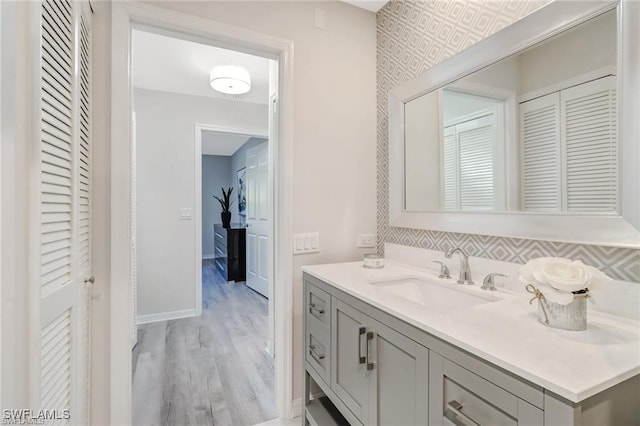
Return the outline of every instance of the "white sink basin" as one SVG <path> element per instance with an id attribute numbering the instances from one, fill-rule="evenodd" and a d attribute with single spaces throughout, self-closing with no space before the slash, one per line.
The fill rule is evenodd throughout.
<path id="1" fill-rule="evenodd" d="M 371 284 L 386 292 L 391 294 L 440 312 L 446 312 L 460 309 L 501 300 L 493 294 L 486 292 L 486 294 L 476 294 L 477 290 L 464 285 L 459 285 L 452 281 L 451 283 L 441 283 L 427 278 L 417 277 L 404 277 L 388 280 L 373 282 Z"/>

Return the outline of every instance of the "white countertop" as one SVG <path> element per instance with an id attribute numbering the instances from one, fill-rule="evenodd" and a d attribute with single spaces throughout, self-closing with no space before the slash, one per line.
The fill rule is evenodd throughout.
<path id="1" fill-rule="evenodd" d="M 443 314 L 431 312 L 423 306 L 379 289 L 372 282 L 410 276 L 422 276 L 438 280 L 431 272 L 393 261 L 387 260 L 383 269 L 367 269 L 359 262 L 304 266 L 303 271 L 412 325 L 574 402 L 579 402 L 640 373 L 640 322 L 589 310 L 586 331 L 568 331 L 551 328 L 538 322 L 536 315 L 537 304 L 529 305 L 529 296 L 503 291 L 491 292 L 505 299 Z M 487 294 L 477 285 L 465 286 L 464 291 Z"/>

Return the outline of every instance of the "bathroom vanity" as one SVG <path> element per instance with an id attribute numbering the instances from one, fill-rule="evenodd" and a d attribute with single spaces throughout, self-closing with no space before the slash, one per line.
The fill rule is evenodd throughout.
<path id="1" fill-rule="evenodd" d="M 305 375 L 304 424 L 407 425 L 636 425 L 640 418 L 640 324 L 636 321 L 590 311 L 588 331 L 581 332 L 556 330 L 538 323 L 526 295 L 504 291 L 490 292 L 438 278 L 436 274 L 389 260 L 383 270 L 364 269 L 361 262 L 304 267 L 304 369 Z"/>

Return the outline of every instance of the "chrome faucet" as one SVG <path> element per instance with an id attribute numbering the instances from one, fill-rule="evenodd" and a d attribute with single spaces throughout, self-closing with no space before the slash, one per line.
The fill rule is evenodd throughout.
<path id="1" fill-rule="evenodd" d="M 471 276 L 471 272 L 468 259 L 468 254 L 462 249 L 458 247 L 451 249 L 447 250 L 444 254 L 446 258 L 451 258 L 454 252 L 458 252 L 460 260 L 460 271 L 459 278 L 457 282 L 459 284 L 463 284 L 474 285 L 474 283 Z"/>

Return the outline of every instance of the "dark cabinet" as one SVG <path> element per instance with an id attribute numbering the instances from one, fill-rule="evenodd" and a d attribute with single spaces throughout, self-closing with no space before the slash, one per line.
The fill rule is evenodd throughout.
<path id="1" fill-rule="evenodd" d="M 215 242 L 215 260 L 217 268 L 228 281 L 246 281 L 246 228 L 238 224 L 231 224 L 230 228 L 225 228 L 220 224 L 214 224 Z"/>

